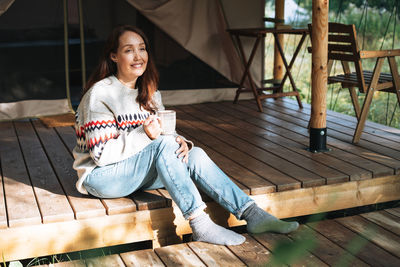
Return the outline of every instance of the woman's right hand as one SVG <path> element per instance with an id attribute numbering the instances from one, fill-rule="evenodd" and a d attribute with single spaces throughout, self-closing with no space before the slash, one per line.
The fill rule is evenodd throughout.
<path id="1" fill-rule="evenodd" d="M 149 138 L 153 140 L 157 138 L 161 133 L 160 118 L 154 115 L 150 115 L 150 116 L 146 118 L 143 125 L 145 132 Z"/>

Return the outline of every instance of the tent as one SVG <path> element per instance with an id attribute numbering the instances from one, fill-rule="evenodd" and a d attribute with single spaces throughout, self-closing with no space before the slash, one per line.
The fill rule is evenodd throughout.
<path id="1" fill-rule="evenodd" d="M 70 112 L 79 101 L 81 89 L 87 77 L 96 64 L 106 36 L 115 25 L 128 23 L 142 28 L 150 38 L 155 56 L 161 75 L 160 89 L 166 102 L 173 104 L 219 100 L 233 97 L 234 88 L 239 83 L 242 71 L 241 60 L 233 42 L 226 30 L 228 28 L 262 27 L 264 12 L 264 0 L 243 1 L 239 0 L 60 0 L 0 0 L 0 120 L 33 117 Z M 252 66 L 251 72 L 255 80 L 261 80 L 261 53 Z M 253 40 L 244 40 L 245 49 L 250 49 Z M 232 90 L 210 88 L 228 88 Z"/>

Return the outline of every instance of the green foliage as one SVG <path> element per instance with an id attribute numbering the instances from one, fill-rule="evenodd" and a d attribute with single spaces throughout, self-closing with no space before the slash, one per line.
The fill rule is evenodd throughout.
<path id="1" fill-rule="evenodd" d="M 289 240 L 278 242 L 273 249 L 273 256 L 269 264 L 272 266 L 279 266 L 283 264 L 290 265 L 294 263 L 306 255 L 308 250 L 309 252 L 316 247 L 316 240 L 312 233 L 303 231 L 301 234 L 301 237 L 294 241 L 289 241 Z"/>

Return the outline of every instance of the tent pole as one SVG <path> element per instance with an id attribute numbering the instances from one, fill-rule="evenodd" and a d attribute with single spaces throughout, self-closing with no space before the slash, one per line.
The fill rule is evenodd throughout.
<path id="1" fill-rule="evenodd" d="M 276 82 L 276 85 L 279 85 L 281 80 L 283 79 L 284 74 L 284 70 L 283 61 L 278 49 L 277 45 L 275 43 L 274 54 L 274 63 L 273 74 L 273 78 Z M 275 0 L 275 19 L 278 21 L 275 21 L 275 27 L 279 27 L 279 25 L 283 25 L 284 16 L 284 12 L 285 0 Z M 282 50 L 284 47 L 284 35 L 280 34 L 277 36 L 282 47 Z"/>
<path id="2" fill-rule="evenodd" d="M 312 93 L 311 104 L 310 133 L 310 145 L 309 150 L 313 152 L 323 152 L 328 151 L 326 144 L 327 135 L 326 120 L 326 105 L 327 83 L 328 43 L 328 24 L 329 0 L 313 0 L 312 3 L 312 52 L 311 89 Z"/>
<path id="3" fill-rule="evenodd" d="M 65 67 L 65 72 L 66 88 L 66 92 L 69 106 L 71 111 L 73 112 L 74 110 L 71 103 L 70 87 L 69 70 L 69 51 L 68 26 L 68 11 L 67 0 L 63 0 L 64 18 L 64 47 Z"/>
<path id="4" fill-rule="evenodd" d="M 83 15 L 82 4 L 82 0 L 78 0 L 79 19 L 80 33 L 80 39 L 81 59 L 81 64 L 82 82 L 82 86 L 85 87 L 86 85 L 86 72 L 85 53 L 85 46 L 84 27 Z"/>

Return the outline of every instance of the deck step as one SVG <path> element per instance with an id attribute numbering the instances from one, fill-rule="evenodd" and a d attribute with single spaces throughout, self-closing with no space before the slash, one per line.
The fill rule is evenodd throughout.
<path id="1" fill-rule="evenodd" d="M 254 235 L 244 234 L 246 241 L 240 246 L 228 246 L 216 245 L 200 242 L 192 242 L 173 245 L 152 249 L 140 250 L 94 258 L 62 262 L 45 266 L 63 267 L 68 266 L 263 266 L 272 265 L 283 266 L 287 265 L 296 266 L 381 266 L 400 266 L 400 219 L 397 208 L 351 216 L 306 223 L 300 226 L 299 230 L 287 235 L 268 233 Z"/>

